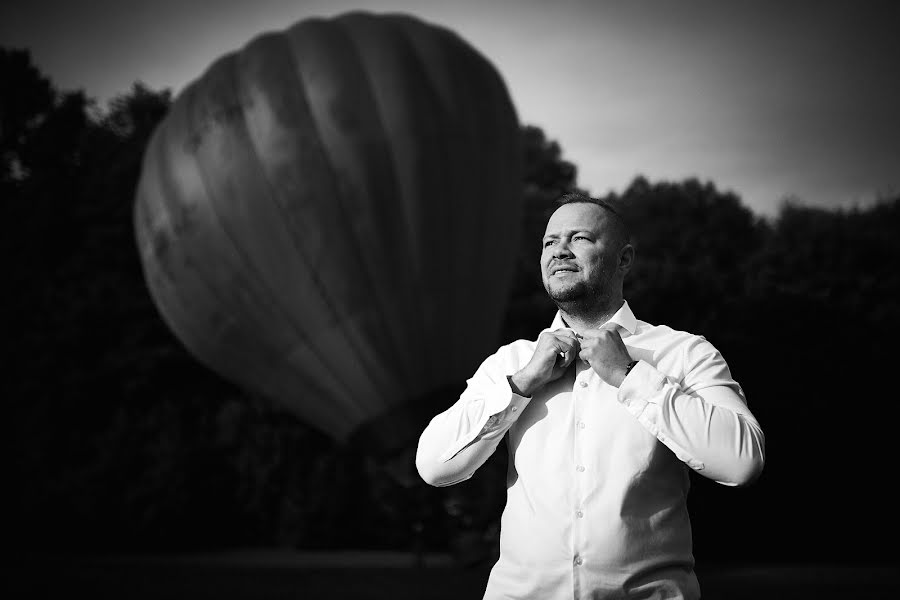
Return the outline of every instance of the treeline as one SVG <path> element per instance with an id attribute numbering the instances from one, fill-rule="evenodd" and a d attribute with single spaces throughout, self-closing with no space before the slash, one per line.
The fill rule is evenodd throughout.
<path id="1" fill-rule="evenodd" d="M 28 51 L 0 49 L 0 183 L 4 288 L 2 304 L 4 374 L 0 388 L 7 410 L 14 467 L 7 474 L 12 541 L 35 549 L 84 552 L 161 551 L 276 544 L 304 548 L 454 549 L 472 562 L 492 553 L 502 501 L 504 457 L 497 455 L 473 480 L 446 490 L 395 484 L 379 464 L 356 449 L 341 447 L 282 411 L 218 378 L 190 356 L 161 321 L 144 284 L 133 237 L 131 211 L 143 148 L 171 102 L 171 94 L 137 85 L 102 109 L 80 92 L 61 92 L 32 64 Z M 895 504 L 889 483 L 893 456 L 892 362 L 900 328 L 898 309 L 900 196 L 864 208 L 832 211 L 786 203 L 772 220 L 754 215 L 735 195 L 701 181 L 655 182 L 639 176 L 622 192 L 607 198 L 623 207 L 634 227 L 637 263 L 626 283 L 626 296 L 639 318 L 703 334 L 723 352 L 767 434 L 768 464 L 762 479 L 751 488 L 731 491 L 695 476 L 691 500 L 698 559 L 706 561 L 889 561 L 897 555 L 891 515 Z M 524 126 L 525 159 L 523 240 L 502 341 L 533 336 L 550 322 L 554 308 L 543 293 L 538 272 L 539 239 L 556 197 L 577 187 L 577 170 L 538 127 Z"/>

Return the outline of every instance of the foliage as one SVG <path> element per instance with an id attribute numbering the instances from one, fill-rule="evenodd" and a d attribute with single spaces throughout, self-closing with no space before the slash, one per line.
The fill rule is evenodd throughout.
<path id="1" fill-rule="evenodd" d="M 0 184 L 7 186 L 22 176 L 22 171 L 28 168 L 20 162 L 28 156 L 28 142 L 43 125 L 43 119 L 57 103 L 57 94 L 50 82 L 30 61 L 30 54 L 24 50 L 0 48 L 0 72 L 3 78 L 4 86 L 0 96 L 0 164 L 3 168 L 0 172 Z"/>
<path id="2" fill-rule="evenodd" d="M 577 170 L 574 165 L 562 157 L 562 150 L 557 142 L 548 139 L 541 128 L 526 124 L 522 129 L 524 180 L 522 230 L 514 280 L 505 322 L 501 336 L 504 342 L 531 336 L 536 322 L 549 322 L 555 309 L 544 291 L 538 266 L 540 243 L 547 220 L 555 208 L 555 200 L 566 192 L 579 191 L 576 186 Z"/>
<path id="3" fill-rule="evenodd" d="M 654 183 L 638 177 L 622 194 L 606 198 L 622 207 L 634 228 L 637 263 L 626 282 L 626 296 L 642 319 L 705 335 L 722 351 L 767 434 L 768 462 L 761 481 L 737 494 L 697 476 L 691 498 L 696 554 L 702 560 L 723 560 L 720 548 L 731 548 L 728 559 L 758 560 L 752 549 L 765 549 L 765 560 L 885 561 L 892 551 L 874 534 L 893 502 L 887 495 L 866 493 L 880 479 L 891 444 L 887 425 L 898 412 L 887 398 L 894 354 L 891 350 L 900 332 L 900 314 L 897 307 L 900 255 L 900 197 L 886 198 L 867 209 L 827 210 L 785 203 L 774 220 L 755 218 L 733 194 L 718 191 L 713 184 L 694 181 Z M 862 406 L 871 402 L 880 416 L 874 419 Z"/>

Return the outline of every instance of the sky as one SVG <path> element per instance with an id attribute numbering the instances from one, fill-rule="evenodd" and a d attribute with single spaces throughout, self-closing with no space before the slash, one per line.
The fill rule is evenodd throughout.
<path id="1" fill-rule="evenodd" d="M 222 54 L 238 50 L 260 33 L 282 30 L 305 18 L 334 16 L 347 11 L 402 12 L 453 30 L 485 55 L 501 72 L 522 123 L 539 126 L 562 147 L 564 158 L 578 166 L 578 184 L 594 195 L 623 191 L 637 174 L 654 181 L 696 177 L 737 194 L 756 214 L 773 216 L 786 197 L 802 204 L 835 208 L 863 207 L 900 189 L 900 1 L 823 1 L 599 0 L 465 0 L 299 0 L 115 1 L 71 2 L 32 0 L 0 7 L 0 46 L 31 49 L 34 62 L 62 90 L 82 89 L 102 106 L 139 80 L 154 89 L 169 88 L 176 94 Z"/>

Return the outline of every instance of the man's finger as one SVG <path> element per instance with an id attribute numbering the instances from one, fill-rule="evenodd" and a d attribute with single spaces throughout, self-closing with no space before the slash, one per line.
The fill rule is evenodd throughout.
<path id="1" fill-rule="evenodd" d="M 574 339 L 574 334 L 571 330 L 565 329 L 559 329 L 549 333 L 552 338 L 558 342 L 565 340 L 570 340 Z"/>

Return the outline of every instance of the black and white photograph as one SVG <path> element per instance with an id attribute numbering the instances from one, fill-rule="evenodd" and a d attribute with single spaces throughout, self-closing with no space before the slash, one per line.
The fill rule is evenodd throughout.
<path id="1" fill-rule="evenodd" d="M 214 600 L 884 600 L 900 598 L 895 376 L 900 328 L 900 5 L 892 2 L 652 0 L 261 0 L 32 2 L 0 6 L 0 238 L 3 274 L 0 388 L 11 455 L 4 484 L 5 599 Z"/>

